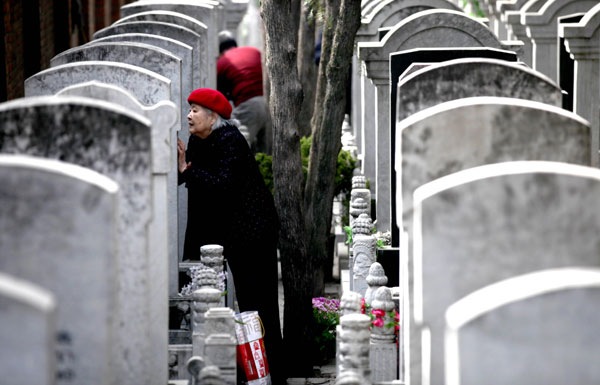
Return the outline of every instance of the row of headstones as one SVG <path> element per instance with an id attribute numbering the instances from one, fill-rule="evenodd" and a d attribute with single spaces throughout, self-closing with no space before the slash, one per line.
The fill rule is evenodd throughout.
<path id="1" fill-rule="evenodd" d="M 432 89 L 427 92 L 440 99 L 434 103 L 470 96 L 494 96 L 513 97 L 545 102 L 552 97 L 551 103 L 560 106 L 563 102 L 562 90 L 556 84 L 557 74 L 550 75 L 541 69 L 532 71 L 525 65 L 515 66 L 505 62 L 525 62 L 522 46 L 514 41 L 501 41 L 489 28 L 460 10 L 458 6 L 447 0 L 428 0 L 420 2 L 402 0 L 398 1 L 373 1 L 370 9 L 365 4 L 361 28 L 357 35 L 358 44 L 354 60 L 352 105 L 352 124 L 361 162 L 361 171 L 369 180 L 377 202 L 377 227 L 379 231 L 397 230 L 396 209 L 396 197 L 392 186 L 396 183 L 393 168 L 395 161 L 395 121 L 414 113 L 417 108 L 397 117 L 398 82 L 401 75 L 405 76 L 431 63 L 462 58 L 480 58 L 499 59 L 510 68 L 490 68 L 486 63 L 456 69 L 460 79 L 451 83 L 455 93 L 446 97 L 444 92 Z M 576 85 L 571 93 L 563 98 L 574 98 L 574 112 L 592 123 L 592 145 L 596 150 L 599 146 L 600 116 L 598 112 L 600 85 L 595 38 L 600 9 L 596 2 L 571 0 L 557 1 L 544 1 L 543 16 L 549 18 L 554 40 L 561 34 L 565 35 L 566 45 L 577 60 L 570 81 Z M 588 11 L 578 24 L 556 24 L 556 18 L 583 10 Z M 525 77 L 535 90 L 529 91 L 515 83 Z M 556 62 L 557 54 L 544 56 L 539 62 Z M 533 97 L 540 94 L 537 89 L 549 90 L 552 95 Z M 398 235 L 393 238 L 394 247 L 398 245 Z M 560 49 L 554 42 L 553 52 Z M 563 4 L 558 11 L 554 10 L 559 3 Z M 458 90 L 458 83 L 464 86 Z"/>
<path id="2" fill-rule="evenodd" d="M 415 50 L 395 53 L 393 47 L 382 53 L 375 51 L 394 40 L 391 34 L 407 27 L 414 20 L 420 20 L 419 27 L 430 17 L 431 23 L 441 30 L 438 36 L 421 32 L 422 37 L 407 33 L 395 40 L 450 46 L 452 31 L 440 27 L 449 12 L 430 11 L 415 14 L 391 30 L 376 48 L 359 44 L 359 52 L 364 48 L 367 71 L 371 60 L 373 72 L 390 70 L 392 78 L 393 121 L 398 122 L 391 140 L 396 171 L 389 179 L 376 177 L 392 189 L 398 185 L 398 212 L 390 214 L 406 231 L 401 246 L 401 272 L 404 336 L 400 353 L 404 353 L 401 378 L 411 383 L 430 382 L 443 383 L 443 315 L 448 306 L 470 292 L 505 278 L 541 269 L 583 264 L 595 266 L 598 254 L 589 233 L 574 235 L 568 226 L 555 233 L 539 227 L 540 215 L 553 215 L 544 208 L 549 207 L 573 216 L 572 224 L 581 223 L 586 205 L 578 200 L 576 207 L 567 209 L 565 200 L 547 203 L 565 194 L 576 193 L 592 197 L 590 177 L 595 180 L 595 170 L 557 163 L 520 163 L 478 168 L 459 174 L 451 174 L 461 170 L 490 163 L 518 160 L 545 160 L 597 166 L 597 147 L 593 143 L 588 123 L 578 116 L 560 109 L 560 88 L 536 71 L 498 60 L 458 60 L 437 65 L 418 64 L 408 68 L 411 63 L 442 61 L 458 57 L 482 56 L 515 61 L 514 54 L 487 49 Z M 486 187 L 478 198 L 463 198 L 469 201 L 456 209 L 457 191 L 442 193 L 465 182 L 463 178 L 497 182 L 496 188 Z M 506 247 L 528 237 L 542 238 L 534 251 L 527 243 L 520 248 L 540 257 L 527 268 L 523 262 L 524 255 Z M 422 202 L 433 202 L 433 196 L 453 207 L 451 216 L 445 208 L 425 211 L 413 198 L 414 189 L 432 180 L 420 189 Z M 493 255 L 499 250 L 512 253 L 510 261 L 500 264 L 520 267 L 500 269 L 496 265 L 504 258 Z M 502 204 L 511 211 L 506 215 L 500 208 L 471 208 L 472 203 Z M 558 239 L 567 256 L 561 258 L 547 247 Z M 478 284 L 467 284 L 469 290 L 451 289 L 472 275 L 477 278 Z M 515 209 L 513 199 L 524 200 L 538 210 Z M 449 295 L 454 291 L 461 293 L 442 305 L 435 295 Z M 487 231 L 495 220 L 510 228 L 503 231 Z M 471 255 L 486 255 L 487 263 L 474 264 Z M 464 257 L 464 263 L 448 262 L 448 254 Z M 380 224 L 380 195 L 376 193 L 378 228 Z M 386 106 L 376 114 L 378 122 L 388 114 Z M 375 57 L 387 58 L 390 53 L 390 62 L 373 63 Z M 437 232 L 444 230 L 449 234 L 445 242 Z M 494 98 L 453 99 L 486 95 Z M 490 203 L 490 197 L 502 193 L 506 194 Z M 546 183 L 549 174 L 560 182 Z M 473 235 L 492 236 L 487 242 Z M 523 173 L 524 181 L 511 181 Z M 376 158 L 380 164 L 385 163 L 378 152 Z M 425 348 L 421 349 L 421 341 L 430 341 Z M 460 186 L 470 192 L 474 185 Z M 566 191 L 559 191 L 562 183 L 567 184 Z M 454 18 L 465 21 L 464 16 L 455 14 Z M 555 365 L 556 371 L 564 370 L 565 366 Z M 434 180 L 450 174 L 442 180 L 435 185 Z M 442 215 L 445 219 L 444 226 L 438 224 Z M 533 225 L 516 228 L 516 223 Z M 465 233 L 459 225 L 470 226 Z M 383 131 L 378 128 L 377 143 Z M 500 174 L 508 181 L 498 182 Z M 585 249 L 579 254 L 570 249 Z M 469 267 L 477 272 L 468 274 Z M 561 216 L 559 222 L 568 223 Z M 596 230 L 596 223 L 588 223 Z"/>
<path id="3" fill-rule="evenodd" d="M 183 0 L 143 0 L 121 7 L 122 20 L 96 34 L 92 42 L 60 54 L 52 60 L 52 67 L 33 76 L 25 81 L 25 98 L 0 104 L 0 153 L 23 154 L 68 162 L 57 165 L 33 158 L 6 160 L 19 164 L 5 169 L 16 185 L 3 184 L 8 190 L 2 197 L 0 270 L 26 281 L 35 282 L 51 292 L 56 301 L 56 345 L 58 364 L 56 373 L 34 370 L 25 373 L 44 373 L 45 383 L 107 384 L 118 383 L 163 384 L 167 382 L 168 296 L 178 291 L 176 153 L 173 149 L 188 88 L 215 85 L 216 33 L 224 18 L 223 5 L 216 2 L 195 2 Z M 39 168 L 53 170 L 50 176 L 40 176 Z M 65 181 L 60 176 L 65 173 L 77 179 Z M 15 335 L 22 339 L 23 334 L 16 330 Z M 15 346 L 2 344 L 8 350 Z"/>

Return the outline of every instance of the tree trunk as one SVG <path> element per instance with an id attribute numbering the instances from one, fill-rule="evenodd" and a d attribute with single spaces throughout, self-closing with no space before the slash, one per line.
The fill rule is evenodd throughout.
<path id="1" fill-rule="evenodd" d="M 307 251 L 307 230 L 305 226 L 302 193 L 303 174 L 302 173 L 297 118 L 302 100 L 302 92 L 297 70 L 298 15 L 300 11 L 300 0 L 263 0 L 261 6 L 262 17 L 265 28 L 266 44 L 266 65 L 270 81 L 270 111 L 273 122 L 274 138 L 273 170 L 274 182 L 274 197 L 280 220 L 279 248 L 280 250 L 285 300 L 284 313 L 284 345 L 286 349 L 287 375 L 306 377 L 312 373 L 312 358 L 309 352 L 310 342 L 312 338 L 312 264 Z"/>
<path id="2" fill-rule="evenodd" d="M 298 72 L 302 86 L 304 97 L 299 116 L 298 117 L 298 124 L 300 136 L 307 136 L 311 135 L 311 119 L 313 115 L 318 67 L 315 61 L 315 55 L 316 11 L 312 9 L 312 5 L 304 2 L 302 7 L 302 11 L 298 36 Z"/>
<path id="3" fill-rule="evenodd" d="M 322 116 L 322 108 L 326 90 L 327 83 L 326 74 L 326 70 L 330 55 L 332 42 L 340 11 L 340 0 L 325 0 L 325 14 L 322 28 L 321 51 L 321 56 L 318 71 L 314 105 L 314 113 L 311 121 L 312 131 L 314 132 L 315 128 L 321 126 Z"/>
<path id="4" fill-rule="evenodd" d="M 315 270 L 323 272 L 323 266 L 327 256 L 327 239 L 330 232 L 337 158 L 341 145 L 341 129 L 344 117 L 346 100 L 346 94 L 355 34 L 360 24 L 360 0 L 341 0 L 341 9 L 335 8 L 338 19 L 336 25 L 326 69 L 326 86 L 322 104 L 319 124 L 313 127 L 312 141 L 307 181 L 305 193 L 306 222 L 311 224 L 309 239 L 309 245 Z M 315 295 L 325 282 L 315 282 Z M 329 14 L 334 9 L 329 7 L 334 3 L 328 1 L 327 9 Z M 325 49 L 325 37 L 323 41 Z"/>

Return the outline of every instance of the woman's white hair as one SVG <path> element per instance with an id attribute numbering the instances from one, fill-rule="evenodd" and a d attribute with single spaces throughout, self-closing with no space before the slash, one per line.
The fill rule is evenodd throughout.
<path id="1" fill-rule="evenodd" d="M 219 114 L 212 110 L 206 107 L 202 106 L 200 106 L 210 113 L 214 112 L 217 116 L 217 120 L 213 123 L 212 127 L 212 130 L 216 130 L 228 124 L 233 125 L 239 128 L 241 124 L 239 120 L 235 119 L 225 119 L 219 115 Z"/>

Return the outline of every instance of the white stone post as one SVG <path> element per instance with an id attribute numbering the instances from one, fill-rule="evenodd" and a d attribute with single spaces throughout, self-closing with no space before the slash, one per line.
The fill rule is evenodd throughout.
<path id="1" fill-rule="evenodd" d="M 211 308 L 219 306 L 223 294 L 216 288 L 217 278 L 216 274 L 213 269 L 208 268 L 200 271 L 198 278 L 198 283 L 200 288 L 193 292 L 192 313 L 192 356 L 203 356 L 206 335 L 205 332 L 205 313 Z"/>
<path id="2" fill-rule="evenodd" d="M 205 314 L 205 329 L 207 337 L 205 340 L 204 353 L 204 358 L 207 365 L 213 365 L 219 368 L 223 381 L 229 385 L 236 385 L 236 351 L 237 341 L 235 335 L 234 312 L 230 308 L 222 307 L 210 308 Z"/>
<path id="3" fill-rule="evenodd" d="M 381 287 L 376 290 L 371 309 L 384 311 L 383 322 L 384 323 L 382 327 L 371 326 L 370 349 L 370 362 L 371 374 L 373 382 L 386 381 L 391 381 L 397 379 L 398 367 L 398 350 L 395 343 L 395 327 L 386 327 L 395 320 L 391 312 L 394 310 L 394 303 L 392 297 L 391 289 L 387 287 Z"/>
<path id="4" fill-rule="evenodd" d="M 340 322 L 339 345 L 340 359 L 339 366 L 340 376 L 344 377 L 346 372 L 354 372 L 366 379 L 370 379 L 369 360 L 369 333 L 370 318 L 363 314 L 349 314 L 340 317 Z"/>
<path id="5" fill-rule="evenodd" d="M 365 303 L 370 306 L 371 306 L 374 299 L 376 291 L 387 284 L 388 279 L 381 264 L 377 262 L 374 262 L 369 269 L 368 274 L 366 280 L 368 287 L 365 294 Z"/>
<path id="6" fill-rule="evenodd" d="M 371 210 L 371 194 L 370 190 L 366 186 L 366 177 L 363 175 L 357 175 L 352 177 L 352 186 L 350 204 L 350 225 L 352 228 L 354 220 L 361 214 L 364 213 L 370 216 Z"/>
<path id="7" fill-rule="evenodd" d="M 362 305 L 361 304 L 362 298 L 361 294 L 351 291 L 344 292 L 340 301 L 340 317 L 350 314 L 360 314 Z M 336 373 L 339 377 L 340 373 L 340 350 L 339 345 L 340 343 L 341 325 L 337 324 L 336 329 Z"/>
<path id="8" fill-rule="evenodd" d="M 352 253 L 349 259 L 350 290 L 357 292 L 364 296 L 366 290 L 366 278 L 370 267 L 376 258 L 376 238 L 371 234 L 373 229 L 373 225 L 370 217 L 366 214 L 361 214 L 355 221 L 352 229 L 353 233 Z"/>

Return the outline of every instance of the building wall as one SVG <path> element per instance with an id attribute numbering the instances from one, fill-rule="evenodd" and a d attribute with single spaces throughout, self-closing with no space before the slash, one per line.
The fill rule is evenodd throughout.
<path id="1" fill-rule="evenodd" d="M 0 16 L 0 51 L 4 52 L 0 65 L 0 102 L 24 96 L 24 81 L 30 76 L 49 67 L 51 58 L 67 49 L 84 44 L 92 38 L 94 32 L 111 24 L 118 19 L 120 6 L 135 0 L 3 0 Z M 28 11 L 24 18 L 24 10 Z"/>

